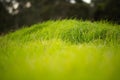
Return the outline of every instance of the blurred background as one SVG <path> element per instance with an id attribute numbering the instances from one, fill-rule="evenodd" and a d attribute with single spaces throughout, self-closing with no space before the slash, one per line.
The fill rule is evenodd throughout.
<path id="1" fill-rule="evenodd" d="M 0 34 L 3 34 L 10 31 L 13 31 L 20 28 L 24 26 L 30 26 L 30 25 L 45 21 L 49 20 L 66 19 L 76 19 L 89 20 L 93 21 L 104 20 L 110 21 L 114 23 L 120 24 L 120 0 L 0 0 Z"/>

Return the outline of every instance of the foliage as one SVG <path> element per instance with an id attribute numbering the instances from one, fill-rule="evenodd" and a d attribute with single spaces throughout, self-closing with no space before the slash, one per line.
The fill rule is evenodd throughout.
<path id="1" fill-rule="evenodd" d="M 0 1 L 1 4 L 5 4 L 1 6 L 3 7 L 2 9 L 6 10 L 6 12 L 0 11 L 1 15 L 3 15 L 1 19 L 0 17 L 1 25 L 0 23 L 1 31 L 1 32 L 5 32 L 3 30 L 4 28 L 7 32 L 10 29 L 17 29 L 22 26 L 27 25 L 29 25 L 44 21 L 52 19 L 54 20 L 58 19 L 71 18 L 77 18 L 88 19 L 86 18 L 91 16 L 89 14 L 89 10 L 90 6 L 89 5 L 82 2 L 80 2 L 76 4 L 72 4 L 68 1 L 70 0 L 50 0 L 52 1 L 46 0 L 10 0 L 10 2 L 7 2 L 6 0 L 4 1 Z M 18 7 L 14 9 L 13 4 L 14 6 L 13 1 L 17 2 L 19 5 Z M 25 5 L 29 2 L 31 3 L 31 7 L 30 8 L 26 8 Z M 6 23 L 3 24 L 3 20 L 3 17 L 4 19 L 6 15 L 7 18 L 5 20 Z M 9 18 L 6 14 L 6 13 L 10 15 L 11 18 Z M 12 12 L 10 12 L 9 8 L 10 8 Z M 15 12 L 19 11 L 18 12 L 18 13 Z M 10 22 L 11 24 L 11 25 L 9 24 Z"/>
<path id="2" fill-rule="evenodd" d="M 72 4 L 71 2 L 70 4 L 70 0 L 35 0 L 0 0 L 0 34 L 5 33 L 3 32 L 7 32 L 11 30 L 13 30 L 12 31 L 22 27 L 22 26 L 26 25 L 28 26 L 36 23 L 45 21 L 49 20 L 64 19 L 68 18 L 69 19 L 73 18 L 87 20 L 85 19 L 94 20 L 106 20 L 111 21 L 115 23 L 120 23 L 120 9 L 119 11 L 120 5 L 120 1 L 112 0 L 92 0 L 92 3 L 90 4 L 85 3 L 81 0 L 75 0 L 76 3 Z M 18 3 L 18 5 L 16 8 L 13 6 L 17 5 Z M 27 3 L 29 6 L 30 7 L 26 7 Z"/>
<path id="3" fill-rule="evenodd" d="M 95 20 L 105 19 L 109 21 L 115 22 L 116 23 L 120 23 L 120 11 L 119 10 L 120 6 L 118 5 L 120 5 L 120 1 L 112 0 L 93 0 L 93 3 L 96 4 L 96 9 L 94 15 Z"/>

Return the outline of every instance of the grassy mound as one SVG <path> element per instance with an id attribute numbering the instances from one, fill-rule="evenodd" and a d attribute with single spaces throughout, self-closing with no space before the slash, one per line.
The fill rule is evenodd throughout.
<path id="1" fill-rule="evenodd" d="M 12 33 L 0 37 L 0 80 L 119 80 L 120 78 L 119 76 L 120 72 L 120 50 L 119 52 L 120 46 L 120 26 L 107 23 L 108 22 L 92 22 L 88 21 L 72 20 L 58 20 L 56 21 L 49 21 L 34 25 L 28 28 L 24 28 Z"/>

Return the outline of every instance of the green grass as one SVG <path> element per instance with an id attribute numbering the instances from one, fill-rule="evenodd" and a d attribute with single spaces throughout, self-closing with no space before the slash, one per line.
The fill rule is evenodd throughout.
<path id="1" fill-rule="evenodd" d="M 76 20 L 59 20 L 55 21 L 49 21 L 34 25 L 28 28 L 26 27 L 9 34 L 0 37 L 0 80 L 120 80 L 120 25 L 110 24 L 111 23 L 100 21 L 102 22 L 95 22 Z"/>

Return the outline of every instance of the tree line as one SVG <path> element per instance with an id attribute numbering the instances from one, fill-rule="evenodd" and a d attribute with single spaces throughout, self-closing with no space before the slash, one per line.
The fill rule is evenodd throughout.
<path id="1" fill-rule="evenodd" d="M 8 31 L 17 29 L 23 26 L 27 26 L 40 22 L 48 20 L 65 19 L 65 18 L 69 19 L 70 18 L 81 19 L 86 20 L 86 19 L 94 21 L 99 20 L 106 20 L 114 22 L 119 24 L 120 22 L 120 4 L 120 0 L 92 0 L 90 4 L 88 4 L 84 2 L 81 0 L 75 0 L 75 3 L 71 3 L 71 0 L 0 0 L 0 33 L 3 33 Z"/>

